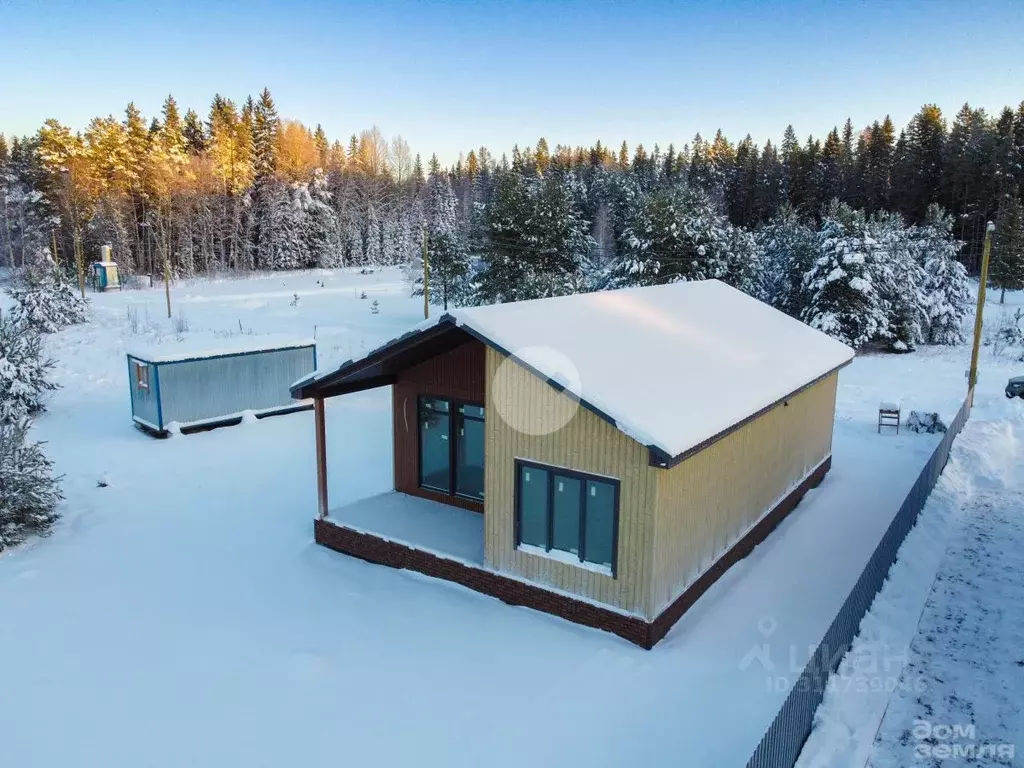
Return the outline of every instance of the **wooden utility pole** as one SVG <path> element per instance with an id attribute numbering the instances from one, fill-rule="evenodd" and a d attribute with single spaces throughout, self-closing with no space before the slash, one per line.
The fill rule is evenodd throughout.
<path id="1" fill-rule="evenodd" d="M 76 221 L 73 235 L 75 255 L 81 296 L 83 300 L 86 298 L 85 289 L 85 277 L 84 252 L 81 241 L 81 238 Z"/>
<path id="2" fill-rule="evenodd" d="M 424 320 L 429 318 L 429 274 L 427 228 L 424 224 L 422 232 L 422 247 L 423 273 L 424 316 Z"/>
<path id="3" fill-rule="evenodd" d="M 165 291 L 167 310 L 167 316 L 170 320 L 172 316 L 170 288 L 170 271 L 168 253 L 169 248 L 165 247 L 164 249 L 163 264 L 163 271 L 165 286 Z"/>
<path id="4" fill-rule="evenodd" d="M 985 302 L 990 256 L 992 232 L 996 229 L 994 223 L 990 221 L 987 225 L 983 248 L 975 323 L 973 344 L 969 374 L 969 389 L 968 396 L 972 407 L 974 392 L 977 381 L 977 370 L 983 323 L 983 311 Z"/>

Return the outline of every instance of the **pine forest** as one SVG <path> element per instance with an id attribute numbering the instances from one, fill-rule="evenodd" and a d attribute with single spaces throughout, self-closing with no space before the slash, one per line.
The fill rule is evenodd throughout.
<path id="1" fill-rule="evenodd" d="M 788 126 L 777 143 L 697 134 L 685 144 L 550 146 L 544 138 L 497 153 L 483 146 L 467 150 L 451 167 L 413 151 L 399 135 L 387 140 L 376 127 L 342 140 L 280 116 L 267 89 L 239 104 L 217 94 L 204 116 L 167 98 L 160 114 L 149 120 L 131 103 L 122 116 L 97 117 L 81 132 L 49 119 L 31 137 L 0 137 L 0 266 L 21 267 L 52 258 L 73 281 L 108 243 L 123 274 L 178 278 L 233 272 L 416 264 L 425 247 L 430 267 L 430 298 L 440 305 L 520 300 L 606 288 L 712 278 L 723 280 L 852 345 L 902 351 L 923 343 L 959 343 L 968 306 L 968 274 L 977 273 L 987 221 L 996 221 L 991 277 L 995 289 L 1024 289 L 1024 103 L 992 115 L 965 104 L 949 121 L 935 105 L 925 105 L 900 131 L 888 117 L 864 127 L 847 120 L 824 136 L 801 139 Z"/>

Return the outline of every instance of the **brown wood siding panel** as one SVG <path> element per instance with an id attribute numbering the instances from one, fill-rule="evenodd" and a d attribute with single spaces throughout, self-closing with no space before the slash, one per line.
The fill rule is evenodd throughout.
<path id="1" fill-rule="evenodd" d="M 817 384 L 801 392 L 671 469 L 660 471 L 653 574 L 653 611 L 660 612 L 719 558 L 762 516 L 830 454 L 838 373 L 834 373 Z"/>
<path id="2" fill-rule="evenodd" d="M 577 408 L 572 400 L 514 362 L 502 365 L 506 358 L 489 347 L 486 352 L 488 418 L 486 423 L 485 524 L 485 561 L 490 568 L 519 575 L 529 580 L 652 618 L 649 599 L 658 470 L 648 466 L 648 450 L 585 408 Z M 621 481 L 616 579 L 595 571 L 516 550 L 514 535 L 514 460 L 518 458 L 614 477 Z M 565 408 L 575 412 L 566 424 L 550 434 L 533 434 L 546 424 L 556 421 Z M 514 414 L 523 429 L 508 425 L 500 413 Z M 496 389 L 500 394 L 501 402 L 496 401 Z"/>
<path id="3" fill-rule="evenodd" d="M 417 398 L 422 395 L 463 400 L 486 405 L 485 370 L 485 346 L 474 338 L 451 351 L 412 367 L 402 372 L 393 386 L 394 482 L 396 490 L 483 513 L 483 506 L 480 502 L 419 488 L 418 462 Z"/>

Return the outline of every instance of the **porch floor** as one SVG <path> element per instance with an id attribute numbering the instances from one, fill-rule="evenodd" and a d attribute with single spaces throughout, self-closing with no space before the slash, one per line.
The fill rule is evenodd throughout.
<path id="1" fill-rule="evenodd" d="M 484 565 L 484 518 L 483 514 L 394 491 L 362 499 L 329 511 L 328 521 L 342 526 L 475 565 Z"/>

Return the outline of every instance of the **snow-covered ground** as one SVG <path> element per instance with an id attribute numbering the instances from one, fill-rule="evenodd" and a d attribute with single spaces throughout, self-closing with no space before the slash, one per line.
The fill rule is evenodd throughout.
<path id="1" fill-rule="evenodd" d="M 1024 748 L 1024 595 L 1021 578 L 1024 566 L 1024 402 L 978 398 L 971 419 L 954 446 L 946 469 L 913 530 L 908 535 L 886 583 L 861 626 L 859 635 L 834 676 L 798 765 L 802 768 L 929 765 L 996 764 L 1016 765 L 1010 756 Z M 986 315 L 992 319 L 1022 303 L 1020 294 L 1009 296 L 1010 307 L 989 306 Z M 1024 371 L 1024 364 L 1009 365 L 1011 370 Z"/>
<path id="2" fill-rule="evenodd" d="M 944 760 L 985 765 L 1017 765 L 1024 750 L 1024 538 L 1024 466 L 1018 441 L 1023 419 L 1009 436 L 1005 429 L 985 430 L 982 423 L 975 432 L 1013 449 L 1007 456 L 1009 466 L 997 468 L 998 474 L 983 475 L 965 511 L 960 528 L 945 555 L 909 653 L 903 679 L 915 682 L 913 694 L 904 685 L 890 702 L 880 727 L 869 764 L 876 768 L 898 768 L 919 759 L 942 765 Z"/>
<path id="3" fill-rule="evenodd" d="M 952 417 L 963 396 L 968 349 L 928 349 L 906 356 L 862 356 L 841 373 L 833 470 L 771 537 L 717 583 L 652 652 L 642 651 L 613 636 L 500 602 L 447 583 L 372 565 L 317 547 L 312 541 L 315 488 L 312 415 L 306 412 L 168 440 L 151 439 L 131 427 L 124 349 L 137 346 L 230 345 L 238 337 L 272 333 L 316 338 L 322 367 L 362 353 L 422 319 L 422 300 L 409 299 L 400 272 L 368 275 L 346 272 L 276 275 L 175 286 L 175 319 L 166 320 L 160 289 L 95 296 L 92 322 L 49 339 L 60 388 L 35 430 L 65 477 L 64 517 L 53 534 L 0 556 L 0 741 L 4 766 L 59 766 L 394 765 L 633 764 L 742 765 L 751 754 L 938 439 L 936 435 L 876 434 L 877 404 L 884 399 Z M 331 503 L 337 506 L 387 490 L 391 484 L 390 394 L 384 389 L 334 399 L 327 410 Z M 996 422 L 1022 405 L 1004 400 L 1001 389 L 1014 366 L 986 355 L 975 411 Z"/>

